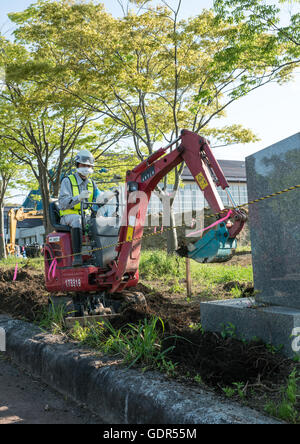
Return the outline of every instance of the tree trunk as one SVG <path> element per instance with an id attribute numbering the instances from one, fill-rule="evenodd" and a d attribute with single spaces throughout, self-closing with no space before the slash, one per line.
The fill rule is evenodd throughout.
<path id="1" fill-rule="evenodd" d="M 4 219 L 4 208 L 2 204 L 0 204 L 0 259 L 6 259 L 7 255 L 6 256 L 5 238 Z"/>
<path id="2" fill-rule="evenodd" d="M 180 182 L 180 178 L 184 167 L 184 163 L 182 163 L 178 170 L 176 166 L 175 175 L 175 181 L 172 192 L 170 197 L 165 191 L 162 192 L 163 212 L 167 211 L 169 215 L 169 226 L 170 228 L 167 233 L 167 250 L 168 254 L 172 253 L 178 249 L 178 239 L 176 226 L 175 215 L 173 209 L 173 205 L 179 188 Z M 170 199 L 165 199 L 167 195 Z"/>
<path id="3" fill-rule="evenodd" d="M 50 198 L 50 194 L 49 181 L 47 175 L 47 171 L 41 166 L 39 166 L 39 184 L 41 193 L 43 208 L 43 221 L 45 232 L 46 235 L 50 233 L 52 231 L 52 227 L 50 221 L 48 207 L 49 209 Z"/>
<path id="4" fill-rule="evenodd" d="M 178 247 L 177 233 L 175 219 L 175 215 L 172 207 L 176 193 L 172 192 L 172 197 L 166 191 L 160 191 L 160 196 L 162 203 L 163 211 L 163 215 L 162 222 L 163 226 L 167 228 L 166 234 L 167 240 L 167 250 L 168 254 L 173 253 Z"/>
<path id="5" fill-rule="evenodd" d="M 175 215 L 173 210 L 171 206 L 170 212 L 170 228 L 167 232 L 167 253 L 169 254 L 174 253 L 174 251 L 178 249 L 178 242 L 177 231 L 175 227 L 176 225 L 175 222 Z M 171 227 L 173 227 L 175 228 L 171 228 Z"/>
<path id="6" fill-rule="evenodd" d="M 50 222 L 49 214 L 48 207 L 49 209 L 50 198 L 50 194 L 49 194 L 46 189 L 46 192 L 42 192 L 43 213 L 43 222 L 45 230 L 45 234 L 47 235 L 48 234 L 52 231 L 52 226 Z"/>

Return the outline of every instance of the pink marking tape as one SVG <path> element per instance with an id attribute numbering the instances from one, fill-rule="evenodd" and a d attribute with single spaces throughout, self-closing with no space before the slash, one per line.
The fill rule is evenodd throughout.
<path id="1" fill-rule="evenodd" d="M 15 281 L 17 277 L 18 265 L 18 263 L 16 263 L 14 274 L 13 279 L 13 281 Z"/>
<path id="2" fill-rule="evenodd" d="M 56 258 L 54 258 L 49 268 L 48 275 L 48 279 L 50 279 L 50 277 L 54 278 L 55 276 L 56 269 L 57 263 L 57 262 Z M 52 277 L 51 274 L 51 270 L 52 272 Z"/>
<path id="3" fill-rule="evenodd" d="M 203 232 L 221 223 L 226 220 L 231 216 L 232 212 L 232 210 L 229 210 L 228 214 L 223 218 L 217 221 L 205 228 L 195 232 L 188 234 L 187 237 L 191 237 Z"/>

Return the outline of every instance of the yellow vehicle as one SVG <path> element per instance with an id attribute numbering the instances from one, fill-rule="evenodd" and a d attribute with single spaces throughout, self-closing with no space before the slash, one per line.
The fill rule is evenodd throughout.
<path id="1" fill-rule="evenodd" d="M 28 211 L 29 212 L 24 212 L 24 208 L 20 208 L 16 210 L 14 209 L 10 209 L 8 213 L 8 218 L 10 229 L 10 243 L 7 243 L 6 248 L 7 254 L 9 254 L 13 255 L 15 252 L 15 244 L 17 224 L 18 221 L 22 221 L 26 219 L 42 219 L 43 217 L 43 213 L 36 210 Z"/>

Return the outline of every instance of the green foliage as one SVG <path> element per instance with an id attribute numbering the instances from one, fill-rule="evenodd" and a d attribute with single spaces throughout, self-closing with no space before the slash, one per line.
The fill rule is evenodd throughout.
<path id="1" fill-rule="evenodd" d="M 236 392 L 236 390 L 234 388 L 230 387 L 224 387 L 223 386 L 222 391 L 225 393 L 226 397 L 230 398 L 234 396 Z"/>
<path id="2" fill-rule="evenodd" d="M 205 10 L 198 15 L 187 20 L 179 20 L 179 10 L 174 10 L 166 6 L 165 2 L 155 6 L 147 1 L 147 8 L 140 8 L 142 2 L 133 2 L 139 9 L 131 10 L 120 18 L 114 18 L 104 10 L 103 6 L 92 2 L 79 3 L 71 0 L 39 1 L 22 12 L 9 15 L 17 27 L 15 33 L 17 43 L 10 51 L 25 63 L 16 63 L 18 69 L 8 69 L 8 78 L 16 80 L 21 78 L 36 83 L 40 103 L 46 100 L 53 107 L 64 110 L 79 106 L 98 114 L 99 123 L 122 138 L 130 137 L 139 159 L 152 152 L 155 143 L 174 138 L 181 128 L 188 128 L 213 138 L 217 142 L 228 143 L 256 141 L 255 134 L 238 124 L 218 129 L 208 126 L 213 118 L 223 116 L 225 108 L 232 102 L 258 85 L 260 76 L 264 70 L 266 57 L 271 58 L 270 51 L 266 51 L 266 46 L 270 46 L 272 39 L 268 36 L 247 39 L 242 25 L 234 25 L 228 21 L 216 22 L 213 12 Z M 170 181 L 178 184 L 178 170 Z M 29 55 L 21 46 L 29 48 Z"/>
<path id="3" fill-rule="evenodd" d="M 222 390 L 224 393 L 226 397 L 231 398 L 235 396 L 238 396 L 242 401 L 246 396 L 245 390 L 246 386 L 245 383 L 241 382 L 236 382 L 231 384 L 233 387 L 226 386 L 228 387 L 223 387 Z"/>
<path id="4" fill-rule="evenodd" d="M 197 323 L 195 324 L 193 323 L 189 325 L 189 328 L 192 330 L 196 331 L 200 331 L 202 335 L 205 333 L 205 332 L 201 324 L 202 323 Z"/>
<path id="5" fill-rule="evenodd" d="M 290 2 L 284 0 L 277 3 L 265 2 L 261 0 L 215 0 L 214 5 L 219 20 L 227 19 L 232 23 L 239 24 L 243 23 L 245 27 L 245 36 L 251 36 L 255 37 L 261 35 L 272 35 L 272 40 L 266 45 L 266 51 L 271 51 L 271 58 L 267 57 L 268 65 L 274 68 L 274 75 L 277 80 L 280 81 L 290 78 L 293 69 L 299 66 L 300 48 L 300 9 L 299 2 L 294 2 L 292 9 L 289 4 L 287 9 L 285 9 L 285 4 Z M 282 21 L 282 17 L 284 12 L 289 14 L 289 24 L 286 20 Z M 272 58 L 275 54 L 274 60 Z"/>
<path id="6" fill-rule="evenodd" d="M 201 376 L 202 375 L 197 374 L 194 378 L 194 380 L 197 384 L 201 385 L 203 384 L 203 380 Z"/>
<path id="7" fill-rule="evenodd" d="M 75 0 L 39 0 L 24 11 L 10 14 L 10 19 L 15 24 L 14 43 L 1 36 L 0 68 L 6 69 L 6 87 L 0 97 L 0 139 L 5 141 L 10 152 L 31 170 L 42 191 L 43 204 L 48 205 L 50 192 L 57 197 L 64 163 L 73 161 L 74 151 L 84 147 L 93 151 L 97 156 L 97 168 L 108 166 L 109 172 L 94 177 L 102 183 L 102 188 L 111 187 L 116 173 L 122 176 L 158 146 L 178 137 L 181 128 L 187 128 L 210 138 L 212 144 L 228 144 L 258 140 L 253 132 L 239 124 L 214 128 L 214 120 L 224 117 L 228 106 L 251 91 L 271 81 L 285 81 L 290 78 L 299 56 L 299 15 L 293 14 L 290 27 L 273 28 L 272 19 L 277 27 L 277 7 L 264 5 L 258 0 L 215 0 L 217 16 L 213 10 L 201 10 L 198 15 L 180 21 L 180 1 L 177 10 L 167 6 L 167 2 L 135 1 L 129 3 L 134 7 L 117 18 L 106 12 L 103 5 L 92 1 L 79 2 Z M 171 182 L 177 191 L 183 166 L 175 169 L 165 180 L 164 186 Z M 16 144 L 15 149 L 9 146 L 11 142 Z M 54 174 L 48 174 L 52 167 Z"/>
<path id="8" fill-rule="evenodd" d="M 299 398 L 299 376 L 295 367 L 289 376 L 286 387 L 282 387 L 282 393 L 281 400 L 278 404 L 273 401 L 269 401 L 265 406 L 265 411 L 270 414 L 274 416 L 283 420 L 288 421 L 292 423 L 299 423 L 300 419 L 299 414 L 296 407 L 297 401 L 298 396 Z"/>
<path id="9" fill-rule="evenodd" d="M 153 251 L 151 250 L 147 250 L 142 253 L 142 256 L 140 262 L 140 271 L 141 275 L 147 278 L 156 278 L 164 276 L 165 277 L 169 276 L 176 277 L 183 277 L 183 263 L 182 259 L 175 255 L 168 255 L 163 251 L 157 250 Z"/>
<path id="10" fill-rule="evenodd" d="M 235 382 L 237 383 L 233 383 L 233 385 L 236 389 L 236 391 L 238 395 L 241 399 L 244 399 L 245 397 L 245 390 L 244 392 L 245 387 L 245 383 L 241 382 Z"/>
<path id="11" fill-rule="evenodd" d="M 221 333 L 220 333 L 223 339 L 230 338 L 235 338 L 236 336 L 236 328 L 232 323 L 228 322 L 227 324 L 222 324 L 222 328 Z"/>
<path id="12" fill-rule="evenodd" d="M 233 387 L 226 386 L 228 387 L 223 387 L 222 390 L 224 393 L 226 397 L 231 398 L 235 396 L 238 396 L 242 401 L 246 396 L 245 390 L 246 386 L 245 383 L 241 382 L 236 382 L 231 384 Z"/>
<path id="13" fill-rule="evenodd" d="M 271 344 L 266 344 L 266 347 L 269 352 L 273 354 L 276 354 L 281 352 L 283 348 L 283 345 L 275 346 Z"/>
<path id="14" fill-rule="evenodd" d="M 67 314 L 65 304 L 56 304 L 50 299 L 50 306 L 45 307 L 39 318 L 38 324 L 40 328 L 49 331 L 54 334 L 63 334 L 65 330 L 64 318 Z"/>
<path id="15" fill-rule="evenodd" d="M 230 292 L 231 292 L 233 298 L 240 298 L 242 294 L 242 291 L 236 284 L 235 287 L 232 288 Z"/>
<path id="16" fill-rule="evenodd" d="M 104 323 L 100 322 L 95 324 L 91 323 L 86 327 L 81 326 L 77 321 L 69 334 L 71 338 L 82 343 L 84 345 L 94 348 L 98 349 L 102 347 L 104 336 L 105 328 Z"/>
<path id="17" fill-rule="evenodd" d="M 142 253 L 140 263 L 140 274 L 142 278 L 150 280 L 155 279 L 162 279 L 162 275 L 164 280 L 175 280 L 174 284 L 178 291 L 179 279 L 184 279 L 186 275 L 185 264 L 184 259 L 172 254 L 168 254 L 164 251 L 160 250 L 144 250 Z M 203 289 L 207 288 L 211 289 L 213 285 L 222 284 L 233 281 L 246 282 L 253 281 L 253 273 L 251 265 L 247 267 L 237 266 L 227 266 L 223 264 L 201 264 L 191 260 L 191 272 L 192 280 L 199 281 L 203 285 Z"/>
<path id="18" fill-rule="evenodd" d="M 42 271 L 44 268 L 44 261 L 43 257 L 31 258 L 26 258 L 28 259 L 18 257 L 10 256 L 9 256 L 5 259 L 1 259 L 0 262 L 0 267 L 5 269 L 10 268 L 11 268 L 16 265 L 17 262 L 19 266 L 29 266 Z"/>
<path id="19" fill-rule="evenodd" d="M 108 322 L 100 323 L 86 327 L 82 327 L 78 324 L 75 325 L 71 334 L 72 338 L 78 340 L 84 344 L 102 351 L 110 355 L 119 355 L 123 360 L 124 364 L 130 368 L 134 365 L 138 364 L 142 365 L 144 370 L 152 368 L 156 368 L 169 374 L 173 373 L 176 365 L 167 359 L 167 354 L 173 347 L 162 350 L 162 338 L 164 331 L 164 322 L 159 318 L 155 317 L 150 320 L 145 319 L 142 323 L 141 320 L 137 325 L 129 324 L 122 329 L 117 330 Z"/>
<path id="20" fill-rule="evenodd" d="M 174 283 L 173 284 L 170 288 L 170 293 L 181 293 L 185 291 L 185 287 L 181 284 L 179 283 L 178 278 L 175 277 L 174 279 Z"/>

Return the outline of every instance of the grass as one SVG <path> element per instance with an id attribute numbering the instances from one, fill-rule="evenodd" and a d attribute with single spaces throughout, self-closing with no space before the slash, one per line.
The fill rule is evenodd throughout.
<path id="1" fill-rule="evenodd" d="M 243 246 L 238 245 L 236 249 L 236 252 L 249 252 L 250 254 L 251 250 L 251 245 L 241 245 Z"/>
<path id="2" fill-rule="evenodd" d="M 66 309 L 64 304 L 54 304 L 50 299 L 50 307 L 46 306 L 43 311 L 39 317 L 39 321 L 37 322 L 40 328 L 47 331 L 51 332 L 53 334 L 64 334 L 65 328 L 64 319 L 66 315 Z"/>
<path id="3" fill-rule="evenodd" d="M 160 250 L 143 250 L 141 254 L 140 267 L 139 267 L 141 277 L 148 280 L 157 279 L 173 279 L 176 287 L 178 280 L 185 278 L 185 259 L 181 258 L 174 254 L 168 254 L 164 251 Z M 235 265 L 229 266 L 222 264 L 201 264 L 191 260 L 191 275 L 193 280 L 202 281 L 208 285 L 221 283 L 225 283 L 231 281 L 248 282 L 253 280 L 252 267 L 247 267 Z M 28 259 L 12 257 L 7 257 L 9 258 L 0 260 L 0 267 L 5 268 L 11 268 L 17 263 L 20 265 L 30 265 L 37 269 L 43 270 L 44 263 L 42 257 Z"/>
<path id="4" fill-rule="evenodd" d="M 141 255 L 140 268 L 140 274 L 143 279 L 150 280 L 163 279 L 164 281 L 173 279 L 175 286 L 178 282 L 178 279 L 183 279 L 186 277 L 185 264 L 185 259 L 174 255 L 169 255 L 165 252 L 160 250 L 144 250 Z M 228 266 L 221 263 L 215 264 L 201 264 L 191 260 L 191 276 L 193 281 L 200 281 L 204 288 L 206 287 L 233 281 L 246 282 L 253 281 L 252 265 L 247 267 L 236 265 Z M 237 297 L 238 293 L 233 295 Z"/>
<path id="5" fill-rule="evenodd" d="M 0 262 L 0 267 L 4 269 L 8 269 L 14 267 L 18 262 L 18 265 L 22 266 L 27 265 L 31 266 L 38 270 L 42 270 L 44 266 L 44 261 L 43 257 L 31 258 L 15 257 L 13 256 L 9 256 L 5 259 L 1 259 Z"/>
<path id="6" fill-rule="evenodd" d="M 282 390 L 281 400 L 277 403 L 273 401 L 268 402 L 265 407 L 265 411 L 269 414 L 274 416 L 285 421 L 292 423 L 299 423 L 300 419 L 299 410 L 297 410 L 297 401 L 300 395 L 300 393 L 298 385 L 299 377 L 295 368 L 289 376 L 286 387 L 283 387 Z"/>
<path id="7" fill-rule="evenodd" d="M 70 334 L 72 338 L 82 344 L 102 351 L 107 354 L 119 356 L 125 365 L 129 368 L 137 364 L 142 365 L 143 370 L 152 369 L 158 369 L 168 374 L 173 373 L 175 366 L 166 357 L 167 354 L 173 347 L 162 350 L 162 346 L 164 330 L 164 323 L 159 317 L 154 317 L 150 320 L 144 319 L 144 321 L 137 324 L 139 325 L 128 324 L 122 329 L 114 329 L 112 325 L 108 322 L 99 323 L 83 327 L 76 323 Z"/>

